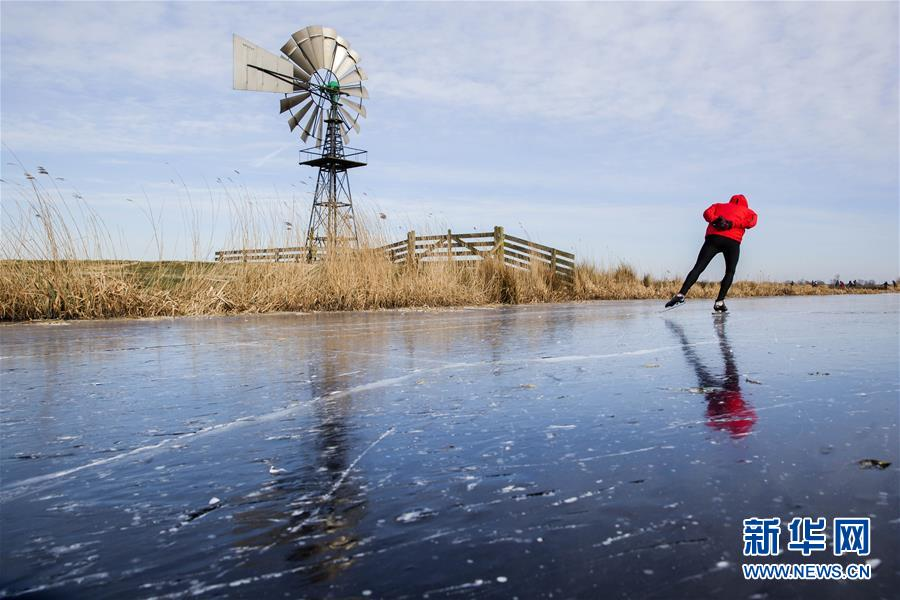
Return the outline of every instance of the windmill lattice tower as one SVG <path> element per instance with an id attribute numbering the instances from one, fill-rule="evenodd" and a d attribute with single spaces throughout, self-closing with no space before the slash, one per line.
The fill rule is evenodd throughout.
<path id="1" fill-rule="evenodd" d="M 277 56 L 236 35 L 233 39 L 234 63 L 234 89 L 282 93 L 286 96 L 280 101 L 281 113 L 289 112 L 289 129 L 299 128 L 301 140 L 315 139 L 315 146 L 300 151 L 300 164 L 319 168 L 306 238 L 307 256 L 310 261 L 322 255 L 322 251 L 335 245 L 359 246 L 355 217 L 347 170 L 366 165 L 367 152 L 347 147 L 349 130 L 359 131 L 358 119 L 367 115 L 362 100 L 368 98 L 368 92 L 361 82 L 368 78 L 358 64 L 360 57 L 332 28 L 311 26 L 295 32 L 280 50 L 285 56 Z"/>

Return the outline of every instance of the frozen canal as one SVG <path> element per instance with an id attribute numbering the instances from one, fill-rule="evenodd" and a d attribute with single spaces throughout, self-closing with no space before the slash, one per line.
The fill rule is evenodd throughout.
<path id="1" fill-rule="evenodd" d="M 106 598 L 261 597 L 727 598 L 895 598 L 900 585 L 900 480 L 898 466 L 898 295 L 873 296 L 732 300 L 727 317 L 713 316 L 705 299 L 662 314 L 660 302 L 618 302 L 421 312 L 386 312 L 11 325 L 0 327 L 2 388 L 1 596 Z M 865 558 L 784 552 L 789 532 L 782 527 L 781 556 L 753 560 L 742 557 L 742 519 L 778 516 L 785 523 L 798 517 L 871 517 L 871 554 Z M 874 565 L 871 582 L 745 582 L 742 562 L 863 563 Z"/>

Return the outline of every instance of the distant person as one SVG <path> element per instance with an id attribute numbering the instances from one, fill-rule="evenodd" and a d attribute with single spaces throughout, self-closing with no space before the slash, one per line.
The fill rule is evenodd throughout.
<path id="1" fill-rule="evenodd" d="M 679 292 L 665 304 L 666 309 L 684 303 L 686 295 L 713 258 L 720 252 L 724 255 L 726 269 L 724 277 L 721 281 L 718 295 L 714 303 L 714 311 L 719 312 L 727 311 L 724 301 L 733 280 L 740 254 L 740 244 L 746 229 L 754 227 L 757 223 L 757 214 L 749 208 L 746 196 L 739 194 L 731 197 L 729 203 L 715 203 L 704 211 L 703 216 L 708 225 L 705 240 L 701 248 L 695 265 L 686 278 Z"/>

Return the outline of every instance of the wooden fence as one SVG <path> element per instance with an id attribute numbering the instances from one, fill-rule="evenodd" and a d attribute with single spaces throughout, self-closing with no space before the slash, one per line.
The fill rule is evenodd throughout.
<path id="1" fill-rule="evenodd" d="M 495 257 L 510 266 L 522 269 L 529 269 L 533 266 L 544 267 L 560 278 L 571 283 L 574 279 L 575 255 L 570 253 L 513 236 L 505 234 L 503 227 L 495 227 L 492 232 L 470 233 L 454 233 L 449 229 L 446 234 L 422 236 L 416 236 L 414 231 L 408 232 L 406 240 L 402 240 L 383 247 L 393 262 L 404 262 L 408 263 L 450 260 L 459 261 L 472 261 Z"/>
<path id="2" fill-rule="evenodd" d="M 408 232 L 406 239 L 381 247 L 395 263 L 415 264 L 419 262 L 428 262 L 449 260 L 458 261 L 474 261 L 489 258 L 497 258 L 507 265 L 521 269 L 529 269 L 534 266 L 546 268 L 561 279 L 570 283 L 574 280 L 575 254 L 505 234 L 503 227 L 495 227 L 492 232 L 454 233 L 448 229 L 447 234 L 419 236 L 413 231 Z M 307 249 L 303 247 L 251 249 L 216 251 L 216 262 L 298 262 L 307 260 Z M 321 249 L 316 257 L 321 258 L 323 253 Z"/>
<path id="3" fill-rule="evenodd" d="M 285 247 L 283 248 L 245 249 L 239 250 L 224 250 L 215 252 L 215 258 L 216 262 L 298 262 L 307 260 L 307 247 Z"/>

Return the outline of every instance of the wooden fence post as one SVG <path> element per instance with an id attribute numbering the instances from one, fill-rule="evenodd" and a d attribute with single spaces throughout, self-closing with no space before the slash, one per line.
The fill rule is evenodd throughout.
<path id="1" fill-rule="evenodd" d="M 415 245 L 416 241 L 415 230 L 410 230 L 407 235 L 407 254 L 406 259 L 409 266 L 413 265 L 415 261 L 415 253 L 416 249 Z"/>
<path id="2" fill-rule="evenodd" d="M 453 260 L 452 251 L 452 233 L 450 229 L 448 229 L 447 236 L 447 257 L 448 263 Z"/>
<path id="3" fill-rule="evenodd" d="M 505 241 L 504 228 L 501 226 L 494 226 L 494 251 L 501 263 L 505 263 L 504 249 Z"/>
<path id="4" fill-rule="evenodd" d="M 553 248 L 551 252 L 551 275 L 555 277 L 557 268 L 557 249 Z"/>

